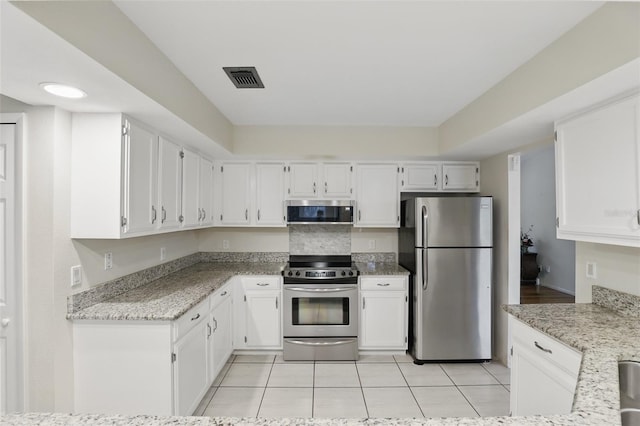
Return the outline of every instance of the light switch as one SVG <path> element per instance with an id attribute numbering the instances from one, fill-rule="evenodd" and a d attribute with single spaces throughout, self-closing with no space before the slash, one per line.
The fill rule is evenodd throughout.
<path id="1" fill-rule="evenodd" d="M 82 268 L 80 265 L 76 265 L 71 267 L 71 287 L 75 287 L 81 285 L 82 283 Z"/>
<path id="2" fill-rule="evenodd" d="M 594 262 L 587 262 L 586 265 L 586 277 L 589 278 L 593 279 L 597 279 L 597 272 L 596 263 Z"/>
<path id="3" fill-rule="evenodd" d="M 112 269 L 113 265 L 113 256 L 112 252 L 106 252 L 104 256 L 104 268 L 105 270 L 109 270 Z"/>

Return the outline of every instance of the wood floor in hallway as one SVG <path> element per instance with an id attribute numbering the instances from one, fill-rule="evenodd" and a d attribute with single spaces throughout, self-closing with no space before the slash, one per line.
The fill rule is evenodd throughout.
<path id="1" fill-rule="evenodd" d="M 522 284 L 520 292 L 520 303 L 523 304 L 557 303 L 575 303 L 575 296 L 561 292 L 544 286 L 532 284 Z"/>

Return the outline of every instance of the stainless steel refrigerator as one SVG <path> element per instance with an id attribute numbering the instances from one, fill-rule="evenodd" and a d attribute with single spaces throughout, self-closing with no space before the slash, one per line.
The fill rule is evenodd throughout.
<path id="1" fill-rule="evenodd" d="M 407 199 L 401 202 L 401 226 L 399 230 L 399 263 L 411 272 L 410 343 L 410 352 L 417 364 L 426 361 L 441 361 L 486 360 L 491 359 L 492 345 L 492 198 L 474 196 L 470 197 L 423 197 Z"/>

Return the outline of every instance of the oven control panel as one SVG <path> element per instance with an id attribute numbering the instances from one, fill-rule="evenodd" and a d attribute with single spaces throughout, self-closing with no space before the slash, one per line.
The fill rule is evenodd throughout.
<path id="1" fill-rule="evenodd" d="M 310 269 L 288 269 L 288 268 L 283 271 L 283 276 L 288 277 L 293 277 L 314 279 L 342 278 L 347 277 L 356 277 L 358 273 L 357 269 L 330 269 L 326 270 Z"/>

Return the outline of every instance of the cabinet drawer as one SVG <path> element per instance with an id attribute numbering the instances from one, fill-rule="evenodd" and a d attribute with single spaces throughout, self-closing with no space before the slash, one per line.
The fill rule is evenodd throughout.
<path id="1" fill-rule="evenodd" d="M 577 378 L 580 367 L 582 355 L 581 353 L 545 334 L 534 329 L 518 320 L 512 322 L 512 334 L 517 343 L 537 354 L 547 361 L 554 364 L 558 367 Z"/>
<path id="2" fill-rule="evenodd" d="M 369 277 L 360 277 L 360 284 L 361 290 L 406 290 L 406 277 L 402 276 L 371 276 Z"/>
<path id="3" fill-rule="evenodd" d="M 207 318 L 209 309 L 209 303 L 207 298 L 205 300 L 196 305 L 176 320 L 174 322 L 174 341 L 176 341 L 186 334 L 199 323 Z"/>
<path id="4" fill-rule="evenodd" d="M 209 296 L 209 304 L 211 311 L 215 308 L 221 303 L 232 296 L 232 292 L 233 288 L 230 282 L 224 285 Z"/>
<path id="5" fill-rule="evenodd" d="M 251 277 L 242 277 L 243 288 L 246 290 L 269 290 L 280 289 L 281 277 L 277 276 L 253 276 Z"/>

